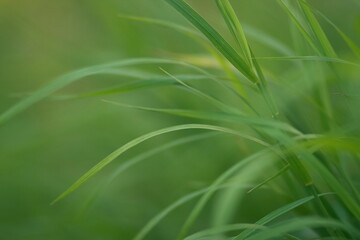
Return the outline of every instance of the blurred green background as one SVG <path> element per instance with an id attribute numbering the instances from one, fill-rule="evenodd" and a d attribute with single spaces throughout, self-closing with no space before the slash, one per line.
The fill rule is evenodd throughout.
<path id="1" fill-rule="evenodd" d="M 0 128 L 0 239 L 12 240 L 29 239 L 130 239 L 148 220 L 162 209 L 186 193 L 205 187 L 217 176 L 233 163 L 246 155 L 246 151 L 239 151 L 241 144 L 236 138 L 222 135 L 174 148 L 151 157 L 144 163 L 134 166 L 98 192 L 98 186 L 125 160 L 191 132 L 170 134 L 147 142 L 125 154 L 75 193 L 53 206 L 48 204 L 87 170 L 112 151 L 133 138 L 156 129 L 177 124 L 195 122 L 189 119 L 125 109 L 101 101 L 105 97 L 63 101 L 46 100 L 39 103 L 19 115 Z M 86 66 L 134 57 L 171 57 L 177 53 L 201 54 L 202 50 L 197 44 L 172 30 L 120 18 L 118 14 L 124 14 L 168 20 L 190 26 L 187 22 L 161 0 L 86 0 L 65 0 L 59 1 L 37 0 L 28 1 L 12 0 L 0 0 L 0 112 L 4 111 L 25 95 L 37 89 L 61 74 Z M 288 18 L 273 0 L 242 0 L 233 2 L 240 18 L 245 24 L 256 27 L 291 46 Z M 189 106 L 202 108 L 205 104 L 190 97 L 184 99 L 184 92 L 165 88 L 132 92 L 106 98 L 140 105 L 170 107 Z M 355 1 L 317 0 L 312 3 L 331 19 L 356 42 L 360 42 L 359 32 L 351 31 L 360 27 L 359 13 Z M 241 208 L 243 218 L 248 221 L 255 220 L 283 203 L 264 189 L 249 197 Z M 62 95 L 83 93 L 115 85 L 126 79 L 117 77 L 92 77 L 70 85 L 57 94 Z M 149 239 L 171 239 L 178 230 L 191 205 L 187 205 L 171 215 L 152 232 Z M 190 2 L 215 26 L 220 30 L 224 25 L 211 0 L 194 0 Z M 347 56 L 347 47 L 330 27 L 324 26 L 340 55 Z M 250 39 L 258 56 L 272 56 L 275 52 Z M 245 211 L 258 203 L 264 195 L 269 199 L 268 204 L 251 211 Z M 197 225 L 201 226 L 211 222 L 211 211 L 204 213 Z M 154 67 L 147 70 L 160 74 L 159 68 Z"/>

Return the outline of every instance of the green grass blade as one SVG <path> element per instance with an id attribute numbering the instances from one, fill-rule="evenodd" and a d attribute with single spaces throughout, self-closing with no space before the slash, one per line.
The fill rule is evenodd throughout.
<path id="1" fill-rule="evenodd" d="M 283 206 L 273 211 L 265 216 L 259 220 L 254 223 L 261 226 L 262 226 L 267 224 L 272 221 L 291 211 L 296 208 L 301 206 L 315 199 L 315 196 L 310 196 L 303 198 Z M 252 230 L 250 229 L 244 231 L 234 238 L 233 240 L 240 240 L 245 239 L 256 230 Z M 334 193 L 322 193 L 324 194 L 319 194 L 318 197 L 321 197 L 333 194 Z"/>
<path id="2" fill-rule="evenodd" d="M 177 31 L 199 43 L 203 48 L 216 58 L 229 78 L 233 83 L 237 90 L 241 95 L 241 97 L 246 96 L 246 94 L 243 89 L 240 83 L 236 78 L 232 70 L 228 65 L 223 56 L 219 54 L 215 47 L 209 43 L 203 35 L 193 30 L 178 24 L 175 24 L 167 21 L 155 19 L 138 17 L 133 16 L 119 15 L 121 17 L 132 20 L 144 22 L 161 26 L 170 28 Z"/>
<path id="3" fill-rule="evenodd" d="M 288 3 L 285 3 L 288 1 L 282 0 L 278 0 L 278 2 L 280 5 L 289 16 L 293 22 L 299 30 L 302 35 L 311 47 L 318 53 L 322 52 L 318 49 L 318 47 L 314 41 L 314 40 L 307 30 L 302 24 L 298 18 L 294 13 L 295 11 L 293 7 Z"/>
<path id="4" fill-rule="evenodd" d="M 206 133 L 198 134 L 181 138 L 175 140 L 155 148 L 141 154 L 125 162 L 118 167 L 115 172 L 111 175 L 107 181 L 107 184 L 110 184 L 115 178 L 128 169 L 136 164 L 137 164 L 143 161 L 152 156 L 165 151 L 171 148 L 173 148 L 182 145 L 206 139 L 214 136 L 218 136 L 221 132 L 209 132 L 211 133 Z"/>
<path id="5" fill-rule="evenodd" d="M 168 215 L 179 207 L 198 197 L 202 195 L 210 190 L 214 190 L 216 191 L 221 190 L 230 186 L 232 186 L 232 184 L 224 184 L 213 188 L 206 188 L 190 193 L 179 199 L 167 207 L 151 219 L 139 232 L 134 238 L 133 240 L 143 240 L 155 226 L 159 224 L 160 220 L 161 221 Z M 244 188 L 248 188 L 250 186 L 236 186 L 239 188 L 244 187 Z"/>
<path id="6" fill-rule="evenodd" d="M 289 165 L 287 165 L 285 166 L 276 173 L 270 177 L 266 179 L 262 182 L 258 184 L 254 187 L 247 191 L 249 192 L 246 193 L 250 193 L 258 189 L 267 184 L 276 178 L 280 176 L 288 170 L 289 170 Z"/>
<path id="7" fill-rule="evenodd" d="M 163 20 L 135 16 L 127 15 L 119 14 L 121 15 L 117 15 L 121 18 L 135 21 L 157 25 L 169 28 L 188 35 L 194 38 L 200 38 L 203 40 L 205 40 L 205 38 L 198 32 L 194 30 L 184 26 L 167 21 Z"/>
<path id="8" fill-rule="evenodd" d="M 185 125 L 179 125 L 171 127 L 158 130 L 141 136 L 129 142 L 116 150 L 103 159 L 97 164 L 82 176 L 72 185 L 63 193 L 54 200 L 51 204 L 53 204 L 57 202 L 65 197 L 75 190 L 110 163 L 125 152 L 134 147 L 147 140 L 155 137 L 161 135 L 172 132 L 193 129 L 198 129 L 216 131 L 222 132 L 243 137 L 247 137 L 240 132 L 218 126 L 213 125 L 195 124 L 187 124 Z M 254 137 L 249 137 L 252 139 Z"/>
<path id="9" fill-rule="evenodd" d="M 87 197 L 83 204 L 84 208 L 83 212 L 90 210 L 90 205 L 93 206 L 95 201 L 105 195 L 105 190 L 106 192 L 108 186 L 114 182 L 116 178 L 117 178 L 124 172 L 130 168 L 140 163 L 145 161 L 154 156 L 158 154 L 179 146 L 197 142 L 213 137 L 218 136 L 222 134 L 221 132 L 205 132 L 207 133 L 202 133 L 188 136 L 177 139 L 163 145 L 158 146 L 148 151 L 142 153 L 132 158 L 127 160 L 117 167 L 114 172 L 107 177 L 99 186 L 93 194 Z"/>
<path id="10" fill-rule="evenodd" d="M 231 187 L 226 189 L 225 189 L 221 195 L 217 196 L 216 202 L 213 208 L 213 215 L 214 217 L 212 223 L 213 227 L 218 227 L 226 225 L 231 223 L 235 221 L 238 210 L 238 207 L 242 205 L 243 200 L 248 196 L 247 189 L 238 189 Z M 279 157 L 274 155 L 251 162 L 242 169 L 232 177 L 231 181 L 237 184 L 256 184 L 263 176 L 264 172 L 276 165 Z"/>
<path id="11" fill-rule="evenodd" d="M 154 108 L 138 106 L 131 105 L 110 101 L 104 100 L 105 102 L 117 105 L 123 107 L 131 108 L 141 110 L 157 112 L 198 119 L 217 121 L 224 122 L 222 121 L 230 122 L 234 122 L 246 124 L 252 126 L 256 126 L 264 128 L 275 129 L 279 129 L 296 134 L 300 134 L 298 131 L 285 123 L 275 120 L 271 119 L 267 119 L 243 115 L 231 113 L 220 112 L 200 111 L 181 109 L 170 109 Z"/>
<path id="12" fill-rule="evenodd" d="M 205 93 L 187 84 L 175 76 L 171 74 L 165 70 L 161 68 L 160 68 L 163 72 L 183 86 L 188 89 L 193 93 L 198 96 L 206 100 L 221 110 L 226 112 L 235 113 L 242 113 L 242 111 L 237 108 L 230 106 L 224 103 L 216 98 Z"/>
<path id="13" fill-rule="evenodd" d="M 269 89 L 267 85 L 267 82 L 264 75 L 259 63 L 258 62 L 255 58 L 255 57 L 252 51 L 251 50 L 251 54 L 254 68 L 255 68 L 258 78 L 258 82 L 255 83 L 256 87 L 257 86 L 261 93 L 265 101 L 269 108 L 272 115 L 272 118 L 277 118 L 278 114 L 279 114 L 278 109 L 276 105 Z"/>
<path id="14" fill-rule="evenodd" d="M 347 44 L 354 53 L 358 56 L 360 56 L 360 48 L 357 44 L 353 42 L 350 37 L 349 37 L 335 24 L 327 17 L 317 9 L 311 8 L 311 6 L 307 4 L 308 8 L 309 6 L 313 12 L 314 12 L 322 18 L 329 24 L 334 28 Z"/>
<path id="15" fill-rule="evenodd" d="M 151 88 L 155 88 L 165 86 L 177 85 L 177 81 L 170 77 L 157 76 L 159 77 L 142 80 L 128 82 L 117 86 L 98 91 L 90 92 L 82 94 L 70 96 L 63 96 L 65 97 L 60 96 L 54 97 L 61 100 L 76 99 L 80 98 L 95 97 L 110 95 L 119 94 L 127 92 L 134 91 Z M 180 75 L 175 77 L 182 80 L 180 81 L 203 80 L 208 79 L 208 77 L 200 75 Z"/>
<path id="16" fill-rule="evenodd" d="M 189 21 L 206 36 L 206 37 L 214 46 L 214 47 L 218 49 L 220 53 L 222 53 L 226 59 L 248 79 L 253 82 L 256 81 L 256 77 L 251 69 L 247 65 L 245 61 L 241 57 L 220 34 L 193 9 L 185 2 L 182 0 L 165 0 Z"/>
<path id="17" fill-rule="evenodd" d="M 311 168 L 315 169 L 316 173 L 322 178 L 337 195 L 342 201 L 344 204 L 357 219 L 360 220 L 360 205 L 358 204 L 359 200 L 360 199 L 354 199 L 354 198 L 349 192 L 339 181 L 335 175 L 325 167 L 323 163 L 322 163 L 312 155 L 310 154 L 306 154 L 306 155 L 309 159 L 310 160 L 304 163 L 309 166 Z M 307 152 L 303 152 L 304 155 Z"/>
<path id="18" fill-rule="evenodd" d="M 185 238 L 184 240 L 194 240 L 207 239 L 207 237 L 214 236 L 228 232 L 241 230 L 246 229 L 266 229 L 266 227 L 257 225 L 255 224 L 230 224 L 232 225 L 228 225 L 217 227 L 212 228 L 200 231 Z"/>
<path id="19" fill-rule="evenodd" d="M 317 40 L 319 45 L 321 46 L 322 52 L 323 52 L 325 56 L 330 57 L 336 58 L 337 56 L 331 44 L 322 28 L 320 24 L 317 20 L 315 16 L 308 5 L 307 4 L 305 0 L 298 0 L 300 4 L 300 6 L 306 18 L 306 19 L 310 26 Z"/>
<path id="20" fill-rule="evenodd" d="M 222 174 L 212 183 L 211 188 L 207 193 L 202 196 L 202 197 L 197 203 L 188 217 L 177 237 L 178 240 L 183 239 L 188 233 L 190 229 L 207 203 L 214 194 L 214 189 L 222 184 L 233 175 L 237 173 L 240 169 L 244 167 L 250 163 L 256 163 L 257 167 L 260 164 L 255 161 L 261 159 L 262 161 L 264 157 L 274 157 L 270 154 L 273 154 L 269 148 L 264 150 L 256 153 L 240 161 L 234 165 Z"/>
<path id="21" fill-rule="evenodd" d="M 250 48 L 241 24 L 240 23 L 236 14 L 232 6 L 228 0 L 216 0 L 217 5 L 221 12 L 223 17 L 238 46 L 242 51 L 244 59 L 246 60 L 248 65 L 251 70 L 252 68 L 252 60 L 251 55 Z"/>
<path id="22" fill-rule="evenodd" d="M 263 32 L 263 31 L 252 26 L 246 25 L 244 23 L 243 27 L 245 32 L 248 37 L 278 52 L 283 54 L 284 55 L 294 55 L 294 51 L 285 44 L 272 36 L 270 34 Z"/>
<path id="23" fill-rule="evenodd" d="M 291 60 L 308 61 L 325 62 L 338 63 L 350 65 L 358 67 L 360 67 L 360 64 L 355 63 L 341 59 L 337 58 L 324 57 L 320 56 L 285 56 L 283 57 L 257 57 L 254 59 L 261 60 L 270 60 L 287 61 Z"/>
<path id="24" fill-rule="evenodd" d="M 349 226 L 337 221 L 331 219 L 327 219 L 310 217 L 308 218 L 300 218 L 286 221 L 270 228 L 262 231 L 251 236 L 246 240 L 258 240 L 275 239 L 279 239 L 283 236 L 290 232 L 307 228 L 326 227 L 330 227 L 342 229 L 347 231 L 355 236 L 360 237 L 359 231 Z"/>
<path id="25" fill-rule="evenodd" d="M 0 126 L 10 119 L 28 108 L 32 105 L 49 96 L 55 92 L 74 82 L 86 77 L 93 75 L 106 74 L 115 70 L 114 68 L 126 67 L 131 66 L 149 64 L 170 64 L 181 65 L 208 75 L 210 75 L 207 72 L 193 65 L 180 61 L 167 59 L 151 58 L 140 58 L 136 59 L 130 59 L 117 61 L 105 64 L 96 65 L 71 72 L 55 79 L 49 83 L 44 87 L 36 91 L 32 94 L 19 102 L 6 111 L 0 114 Z M 208 76 L 212 79 L 214 79 L 213 76 Z"/>

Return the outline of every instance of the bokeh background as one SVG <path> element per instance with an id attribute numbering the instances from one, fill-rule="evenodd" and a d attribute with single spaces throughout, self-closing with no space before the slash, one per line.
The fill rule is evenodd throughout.
<path id="1" fill-rule="evenodd" d="M 103 98 L 140 105 L 169 107 L 207 107 L 202 102 L 190 97 L 183 97 L 186 93 L 166 87 L 112 96 L 63 101 L 48 99 L 35 105 L 0 127 L 0 239 L 8 240 L 73 239 L 130 239 L 151 217 L 186 193 L 205 187 L 217 176 L 233 163 L 246 155 L 246 149 L 239 150 L 242 144 L 236 138 L 220 135 L 190 144 L 186 144 L 157 154 L 115 178 L 112 184 L 102 185 L 121 163 L 142 152 L 152 149 L 189 133 L 175 133 L 159 137 L 145 143 L 122 156 L 74 193 L 54 206 L 49 203 L 87 170 L 112 151 L 133 138 L 156 129 L 178 124 L 194 122 L 188 119 L 126 109 L 103 102 Z M 187 22 L 162 0 L 65 0 L 59 1 L 37 0 L 0 0 L 0 112 L 4 111 L 25 96 L 62 74 L 83 67 L 122 59 L 140 57 L 175 57 L 179 54 L 202 54 L 203 50 L 195 43 L 173 30 L 118 17 L 122 14 L 163 19 L 189 26 Z M 273 36 L 291 47 L 288 18 L 274 0 L 241 0 L 233 2 L 239 16 L 243 22 Z M 359 32 L 352 31 L 360 28 L 359 8 L 354 0 L 316 0 L 311 2 L 356 42 L 360 42 Z M 264 189 L 248 197 L 240 208 L 242 218 L 248 221 L 255 220 L 283 203 Z M 131 79 L 115 77 L 91 77 L 72 84 L 56 94 L 59 95 L 78 94 L 105 88 Z M 191 206 L 186 205 L 166 218 L 150 235 L 148 239 L 171 239 L 178 230 Z M 219 29 L 225 28 L 211 0 L 188 1 Z M 347 56 L 347 49 L 334 30 L 324 25 L 337 51 L 343 56 Z M 274 56 L 274 52 L 255 40 L 249 39 L 258 56 Z M 209 209 L 202 215 L 197 228 L 212 222 L 212 213 Z M 160 74 L 158 67 L 149 68 L 144 70 Z M 264 197 L 268 199 L 267 204 L 256 208 Z"/>

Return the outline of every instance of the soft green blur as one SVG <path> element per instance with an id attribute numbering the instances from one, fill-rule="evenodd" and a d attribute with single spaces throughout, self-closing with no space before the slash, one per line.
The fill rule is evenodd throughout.
<path id="1" fill-rule="evenodd" d="M 50 99 L 38 103 L 0 127 L 0 239 L 8 240 L 131 239 L 148 220 L 165 207 L 187 193 L 206 187 L 221 173 L 235 162 L 248 155 L 249 151 L 239 139 L 224 135 L 214 136 L 207 139 L 179 146 L 155 155 L 118 176 L 111 184 L 102 185 L 121 163 L 132 157 L 183 136 L 201 131 L 174 133 L 151 140 L 125 154 L 71 195 L 53 206 L 49 204 L 72 183 L 102 158 L 129 140 L 153 130 L 178 124 L 198 122 L 190 119 L 126 109 L 100 101 L 104 99 L 147 106 L 175 107 L 208 108 L 206 103 L 184 92 L 166 87 L 117 95 L 62 101 Z M 4 111 L 24 97 L 61 74 L 86 66 L 134 57 L 159 57 L 174 58 L 184 55 L 203 54 L 203 50 L 198 44 L 172 30 L 144 23 L 135 22 L 118 16 L 122 14 L 163 19 L 189 26 L 187 22 L 162 0 L 63 0 L 59 1 L 39 0 L 0 0 L 0 112 Z M 258 28 L 292 47 L 288 17 L 273 0 L 242 0 L 233 2 L 241 21 L 250 26 Z M 360 42 L 360 31 L 351 31 L 360 28 L 360 17 L 356 1 L 346 0 L 317 0 L 313 5 L 325 14 L 356 42 Z M 250 222 L 256 220 L 283 203 L 276 194 L 264 188 L 250 195 L 242 204 L 238 220 Z M 116 85 L 127 79 L 123 77 L 91 77 L 70 85 L 56 94 L 60 96 L 90 92 Z M 151 232 L 149 239 L 172 239 L 187 215 L 190 204 L 177 210 Z M 188 1 L 217 28 L 225 33 L 225 26 L 211 0 Z M 332 28 L 325 24 L 323 25 L 341 58 L 348 58 L 350 51 Z M 274 56 L 279 54 L 250 38 L 251 43 L 257 56 Z M 196 226 L 201 227 L 211 223 L 213 213 L 209 210 L 202 215 Z M 276 73 L 284 71 L 279 65 L 263 63 Z M 157 66 L 143 68 L 152 73 L 163 74 Z M 359 99 L 359 92 L 347 85 L 349 92 Z M 165 70 L 181 72 L 181 68 L 167 66 Z M 260 202 L 265 196 L 268 200 L 266 205 Z M 360 119 L 358 110 L 352 119 Z M 257 149 L 256 145 L 248 143 L 247 147 Z M 355 74 L 349 73 L 349 78 L 355 78 Z"/>

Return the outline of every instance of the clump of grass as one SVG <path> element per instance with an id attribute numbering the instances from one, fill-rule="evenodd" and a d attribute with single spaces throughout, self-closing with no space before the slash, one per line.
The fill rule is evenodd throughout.
<path id="1" fill-rule="evenodd" d="M 260 146 L 219 176 L 210 186 L 183 197 L 158 214 L 135 236 L 136 240 L 144 239 L 157 224 L 178 207 L 193 199 L 200 197 L 173 239 L 247 239 L 251 240 L 270 239 L 359 239 L 360 195 L 355 177 L 349 171 L 349 167 L 359 169 L 359 149 L 358 125 L 350 119 L 351 125 L 344 128 L 338 114 L 343 111 L 334 105 L 331 92 L 334 88 L 346 95 L 343 89 L 346 84 L 346 70 L 350 68 L 359 75 L 358 61 L 359 47 L 329 19 L 304 0 L 277 0 L 289 18 L 295 49 L 291 49 L 280 42 L 253 29 L 252 34 L 276 49 L 294 55 L 273 56 L 256 56 L 242 24 L 229 0 L 214 0 L 235 43 L 234 47 L 195 10 L 183 0 L 164 0 L 195 26 L 199 32 L 166 21 L 125 16 L 124 18 L 172 28 L 201 44 L 211 57 L 216 59 L 221 70 L 214 73 L 180 60 L 160 59 L 131 59 L 82 69 L 57 78 L 52 83 L 28 97 L 0 116 L 0 125 L 41 99 L 48 97 L 59 89 L 88 75 L 111 74 L 122 76 L 133 75 L 140 79 L 136 82 L 69 98 L 96 97 L 168 85 L 185 89 L 214 107 L 215 111 L 194 109 L 160 108 L 149 106 L 138 106 L 108 101 L 104 102 L 136 110 L 155 112 L 200 120 L 204 124 L 187 124 L 173 126 L 142 135 L 117 149 L 88 171 L 53 202 L 59 201 L 75 190 L 125 152 L 147 140 L 172 132 L 189 130 L 214 131 L 233 135 L 256 143 Z M 249 194 L 265 186 L 282 195 L 287 203 L 283 207 L 274 210 L 254 223 L 235 222 L 236 210 L 239 202 Z M 322 18 L 339 33 L 354 55 L 353 59 L 340 59 L 317 18 Z M 216 192 L 221 190 L 218 200 L 214 206 L 215 220 L 211 228 L 193 232 L 193 226 Z M 192 80 L 200 80 L 206 85 L 207 81 L 211 81 L 238 100 L 230 103 L 224 100 L 224 96 L 214 95 L 192 84 Z M 145 64 L 163 65 L 159 75 L 149 77 L 140 71 L 136 74 L 127 67 Z M 282 65 L 285 61 L 293 64 L 284 74 L 274 73 L 261 63 L 266 60 Z M 169 63 L 189 70 L 189 75 L 177 75 L 164 70 Z M 125 163 L 117 174 L 146 158 L 147 154 Z M 356 111 L 357 102 L 348 98 L 341 107 Z M 308 207 L 306 211 L 293 211 L 304 205 Z M 183 140 L 189 142 L 198 137 L 194 136 Z M 165 148 L 160 147 L 152 151 L 159 152 Z M 276 169 L 271 175 L 266 169 Z M 177 144 L 170 144 L 167 149 Z"/>

